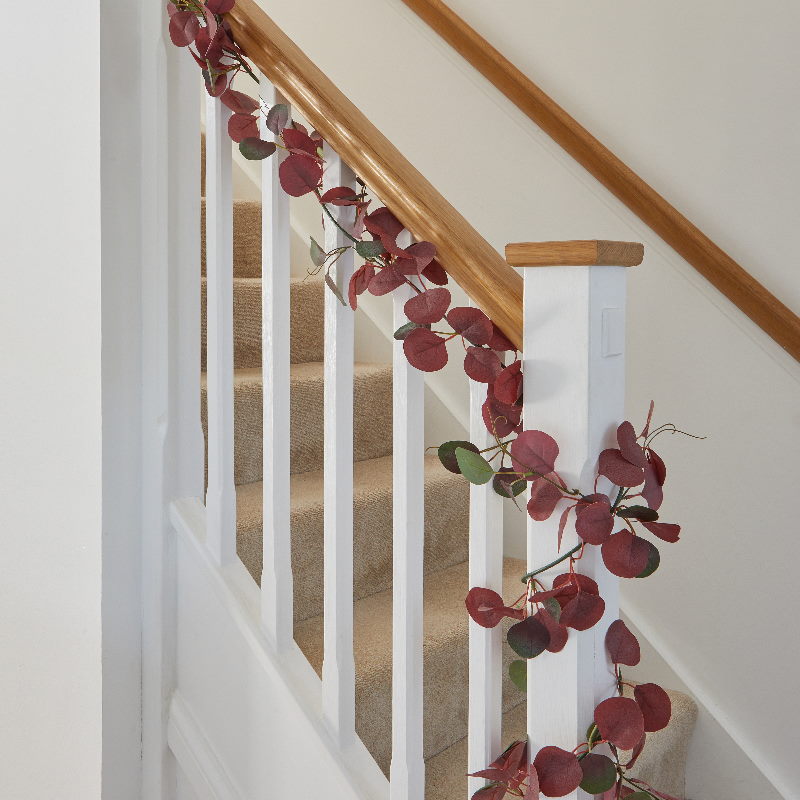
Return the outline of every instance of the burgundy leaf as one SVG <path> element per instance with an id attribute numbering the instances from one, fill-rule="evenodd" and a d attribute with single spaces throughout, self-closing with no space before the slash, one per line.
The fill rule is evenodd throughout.
<path id="1" fill-rule="evenodd" d="M 479 309 L 471 307 L 454 307 L 447 313 L 447 320 L 455 332 L 462 336 L 473 345 L 480 346 L 487 345 L 492 336 L 493 326 L 488 317 Z"/>
<path id="2" fill-rule="evenodd" d="M 290 115 L 289 107 L 285 104 L 280 103 L 272 106 L 267 114 L 265 123 L 268 130 L 276 135 L 280 134 L 288 124 Z"/>
<path id="3" fill-rule="evenodd" d="M 472 795 L 471 800 L 503 800 L 506 796 L 507 791 L 505 785 L 501 783 L 486 786 L 479 789 Z"/>
<path id="4" fill-rule="evenodd" d="M 272 155 L 277 150 L 275 142 L 263 140 L 257 137 L 247 137 L 240 142 L 239 149 L 242 155 L 249 160 L 262 160 Z"/>
<path id="5" fill-rule="evenodd" d="M 507 607 L 498 593 L 486 588 L 474 587 L 469 592 L 465 601 L 466 608 L 472 619 L 479 625 L 486 628 L 493 628 L 506 616 L 521 619 L 523 615 L 523 610 Z"/>
<path id="6" fill-rule="evenodd" d="M 294 197 L 299 197 L 314 191 L 322 179 L 323 167 L 315 160 L 306 156 L 291 153 L 279 166 L 279 178 L 282 187 L 287 194 Z"/>
<path id="7" fill-rule="evenodd" d="M 527 775 L 528 782 L 522 800 L 540 800 L 540 785 L 537 773 L 533 764 L 530 764 Z"/>
<path id="8" fill-rule="evenodd" d="M 656 475 L 659 486 L 663 486 L 666 478 L 666 467 L 664 462 L 652 448 L 648 448 L 647 452 L 648 458 L 652 465 Z"/>
<path id="9" fill-rule="evenodd" d="M 547 797 L 560 797 L 569 794 L 577 789 L 583 777 L 583 773 L 575 754 L 554 746 L 545 746 L 537 754 L 533 763 L 538 776 L 540 792 Z"/>
<path id="10" fill-rule="evenodd" d="M 340 206 L 346 206 L 355 205 L 360 202 L 358 197 L 352 188 L 345 186 L 333 187 L 322 194 L 320 198 L 320 203 L 329 204 Z"/>
<path id="11" fill-rule="evenodd" d="M 448 282 L 448 277 L 446 272 L 439 262 L 435 258 L 422 270 L 422 274 L 425 279 L 437 285 L 446 285 Z"/>
<path id="12" fill-rule="evenodd" d="M 496 352 L 487 348 L 474 346 L 469 346 L 467 350 L 464 361 L 464 370 L 471 379 L 481 383 L 492 383 L 502 370 L 503 366 Z M 447 291 L 442 288 L 440 291 Z"/>
<path id="13" fill-rule="evenodd" d="M 602 546 L 602 558 L 608 570 L 619 577 L 628 578 L 634 578 L 644 571 L 647 566 L 650 555 L 650 549 L 649 544 L 646 540 L 634 535 L 626 529 L 612 535 Z"/>
<path id="14" fill-rule="evenodd" d="M 211 13 L 218 14 L 223 14 L 228 12 L 235 6 L 235 0 L 206 0 L 206 6 Z"/>
<path id="15" fill-rule="evenodd" d="M 649 459 L 644 469 L 644 486 L 640 492 L 650 508 L 657 511 L 661 506 L 663 502 L 663 491 L 661 485 L 658 481 L 656 471 L 653 464 Z"/>
<path id="16" fill-rule="evenodd" d="M 579 503 L 576 509 L 576 520 L 575 527 L 578 534 L 586 543 L 594 545 L 601 545 L 610 538 L 614 524 L 614 520 L 610 510 L 610 501 L 604 496 L 603 499 L 589 504 Z"/>
<path id="17" fill-rule="evenodd" d="M 634 427 L 630 422 L 625 421 L 619 425 L 617 432 L 617 439 L 620 451 L 624 459 L 638 467 L 644 467 L 646 462 L 645 454 L 643 449 L 638 443 Z"/>
<path id="18" fill-rule="evenodd" d="M 405 278 L 402 273 L 390 265 L 382 268 L 378 271 L 374 278 L 369 285 L 369 293 L 375 296 L 382 296 L 391 292 L 406 282 Z"/>
<path id="19" fill-rule="evenodd" d="M 199 21 L 194 12 L 186 10 L 174 12 L 171 16 L 169 23 L 169 32 L 172 43 L 179 47 L 187 46 L 194 42 L 200 29 Z"/>
<path id="20" fill-rule="evenodd" d="M 410 245 L 405 251 L 411 256 L 416 263 L 417 272 L 422 272 L 433 260 L 436 255 L 436 248 L 432 243 L 425 241 L 420 241 Z"/>
<path id="21" fill-rule="evenodd" d="M 231 139 L 235 142 L 239 143 L 248 138 L 259 138 L 258 123 L 257 118 L 249 114 L 234 113 L 229 119 L 228 124 L 228 132 Z"/>
<path id="22" fill-rule="evenodd" d="M 676 524 L 659 522 L 642 522 L 642 525 L 654 535 L 667 542 L 674 543 L 679 540 L 680 530 L 680 525 Z"/>
<path id="23" fill-rule="evenodd" d="M 499 352 L 508 351 L 516 351 L 516 347 L 511 342 L 495 325 L 494 327 L 492 335 L 487 345 L 492 349 Z"/>
<path id="24" fill-rule="evenodd" d="M 599 473 L 608 478 L 617 486 L 626 487 L 638 486 L 644 479 L 644 470 L 626 460 L 618 449 L 606 449 L 599 454 Z"/>
<path id="25" fill-rule="evenodd" d="M 557 545 L 560 552 L 563 536 L 570 511 L 575 508 L 575 504 L 564 509 L 560 515 L 557 538 Z"/>
<path id="26" fill-rule="evenodd" d="M 559 449 L 557 444 L 553 438 L 544 432 L 535 430 L 525 430 L 514 441 L 511 446 L 511 455 L 514 468 L 521 473 L 533 472 L 542 475 L 548 475 L 554 471 Z M 527 479 L 532 480 L 533 476 Z"/>
<path id="27" fill-rule="evenodd" d="M 552 514 L 562 496 L 561 491 L 550 480 L 546 480 L 544 477 L 535 479 L 531 485 L 531 494 L 527 506 L 528 513 L 531 518 L 536 521 L 543 521 L 548 519 Z"/>
<path id="28" fill-rule="evenodd" d="M 519 429 L 522 412 L 522 406 L 504 404 L 495 397 L 491 383 L 487 391 L 487 398 L 482 407 L 482 416 L 488 431 L 500 439 Z"/>
<path id="29" fill-rule="evenodd" d="M 612 662 L 629 666 L 636 666 L 640 661 L 640 647 L 637 639 L 622 620 L 618 619 L 609 626 L 605 639 L 606 649 Z"/>
<path id="30" fill-rule="evenodd" d="M 521 396 L 522 387 L 521 361 L 517 360 L 510 365 L 506 367 L 499 373 L 494 381 L 494 392 L 496 397 L 502 402 L 509 404 L 515 404 Z"/>
<path id="31" fill-rule="evenodd" d="M 232 111 L 236 114 L 251 114 L 259 109 L 259 104 L 256 100 L 245 94 L 229 88 L 220 97 L 221 102 Z"/>
<path id="32" fill-rule="evenodd" d="M 602 618 L 605 608 L 605 603 L 602 598 L 597 595 L 580 591 L 563 606 L 560 622 L 564 625 L 579 631 L 587 630 L 592 627 Z"/>
<path id="33" fill-rule="evenodd" d="M 534 616 L 547 628 L 550 638 L 546 649 L 550 652 L 555 653 L 560 652 L 566 644 L 569 635 L 567 627 L 556 620 L 554 616 L 545 608 L 541 608 Z"/>
<path id="34" fill-rule="evenodd" d="M 573 593 L 577 593 L 579 591 L 591 594 L 599 595 L 599 589 L 598 585 L 594 580 L 587 576 L 579 573 L 567 572 L 556 577 L 553 582 L 553 589 L 562 588 Z"/>
<path id="35" fill-rule="evenodd" d="M 371 263 L 367 262 L 354 272 L 350 279 L 348 295 L 351 307 L 355 310 L 357 307 L 357 296 L 361 294 L 368 289 L 371 281 L 375 275 L 375 268 Z"/>
<path id="36" fill-rule="evenodd" d="M 445 340 L 426 328 L 417 328 L 408 335 L 403 342 L 403 350 L 410 364 L 421 371 L 432 372 L 440 370 L 447 364 L 448 356 Z"/>
<path id="37" fill-rule="evenodd" d="M 215 74 L 213 81 L 212 83 L 208 71 L 203 68 L 203 74 L 206 90 L 209 95 L 213 97 L 219 97 L 226 91 L 228 83 L 228 77 L 226 73 Z M 199 62 L 203 65 L 206 62 Z"/>
<path id="38" fill-rule="evenodd" d="M 646 732 L 633 750 L 631 755 L 631 759 L 625 764 L 625 768 L 628 769 L 632 768 L 635 764 L 643 751 L 646 743 L 647 737 Z"/>
<path id="39" fill-rule="evenodd" d="M 451 296 L 449 290 L 445 288 L 435 288 L 423 292 L 414 296 L 405 303 L 404 312 L 408 319 L 419 324 L 429 324 L 437 322 L 442 319 L 451 301 Z"/>
<path id="40" fill-rule="evenodd" d="M 643 716 L 645 732 L 654 732 L 665 728 L 669 723 L 671 716 L 671 702 L 667 693 L 659 685 L 652 683 L 638 684 L 634 689 L 634 696 Z"/>
<path id="41" fill-rule="evenodd" d="M 644 732 L 644 719 L 638 704 L 633 699 L 622 697 L 612 697 L 600 703 L 595 710 L 594 719 L 600 731 L 602 738 L 620 748 L 626 750 L 632 750 L 639 742 Z"/>
<path id="42" fill-rule="evenodd" d="M 291 151 L 299 151 L 307 154 L 313 157 L 317 157 L 317 146 L 313 139 L 306 133 L 295 128 L 287 127 L 282 130 L 282 137 L 285 145 Z"/>
<path id="43" fill-rule="evenodd" d="M 402 224 L 388 208 L 382 207 L 377 209 L 365 217 L 365 225 L 367 230 L 374 235 L 382 238 L 386 237 L 395 242 L 397 237 L 404 229 Z"/>
<path id="44" fill-rule="evenodd" d="M 511 626 L 507 634 L 507 640 L 509 645 L 521 658 L 530 659 L 535 657 L 544 652 L 550 642 L 550 633 L 542 621 L 535 616 L 530 616 L 525 619 Z"/>

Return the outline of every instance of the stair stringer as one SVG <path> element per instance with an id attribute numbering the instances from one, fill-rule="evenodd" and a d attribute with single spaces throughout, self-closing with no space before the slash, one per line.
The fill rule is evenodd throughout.
<path id="1" fill-rule="evenodd" d="M 174 501 L 169 515 L 176 534 L 177 654 L 176 684 L 169 711 L 170 749 L 200 799 L 239 800 L 267 796 L 325 797 L 329 800 L 388 800 L 388 781 L 359 738 L 347 747 L 339 747 L 321 719 L 321 681 L 295 643 L 285 654 L 277 655 L 267 641 L 259 623 L 260 592 L 240 561 L 220 569 L 205 547 L 205 512 L 198 498 Z"/>

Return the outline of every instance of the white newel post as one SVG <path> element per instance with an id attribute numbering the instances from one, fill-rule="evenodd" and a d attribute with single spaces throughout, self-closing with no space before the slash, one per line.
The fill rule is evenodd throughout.
<path id="1" fill-rule="evenodd" d="M 324 653 L 322 673 L 322 700 L 324 717 L 340 746 L 350 745 L 355 735 L 355 672 L 353 646 L 353 427 L 354 315 L 352 309 L 342 304 L 333 292 L 326 288 L 324 318 L 324 579 Z M 356 187 L 355 175 L 329 146 L 325 145 L 326 168 L 324 178 L 324 190 L 339 186 Z M 353 249 L 348 249 L 334 262 L 329 274 L 343 296 L 347 296 L 349 283 L 354 267 Z M 326 215 L 324 250 L 328 252 L 351 243 L 346 235 Z M 330 212 L 340 225 L 352 224 L 355 220 L 354 207 L 328 206 Z"/>
<path id="2" fill-rule="evenodd" d="M 207 283 L 207 401 L 208 433 L 208 484 L 206 497 L 207 515 L 207 544 L 219 564 L 228 564 L 236 557 L 236 498 L 234 481 L 233 358 L 233 249 L 232 152 L 226 125 L 231 113 L 218 99 L 208 96 L 206 110 L 206 261 Z"/>
<path id="3" fill-rule="evenodd" d="M 614 266 L 545 266 L 524 270 L 524 429 L 539 429 L 552 435 L 561 447 L 556 468 L 570 487 L 591 493 L 599 451 L 615 444 L 615 431 L 624 414 L 625 268 Z M 606 604 L 605 616 L 592 630 L 580 633 L 572 631 L 565 649 L 557 655 L 546 653 L 528 663 L 528 732 L 532 755 L 545 745 L 555 745 L 571 751 L 584 738 L 596 704 L 614 693 L 613 672 L 605 654 L 604 639 L 608 625 L 618 617 L 618 580 L 603 567 L 598 547 L 588 547 L 577 570 L 596 579 Z M 528 569 L 541 567 L 579 543 L 571 516 L 560 552 L 557 547 L 558 512 L 545 523 L 528 519 Z M 553 578 L 568 568 L 568 561 L 539 576 L 548 587 Z M 590 797 L 580 789 L 568 796 L 573 799 Z M 598 492 L 610 488 L 599 484 Z"/>

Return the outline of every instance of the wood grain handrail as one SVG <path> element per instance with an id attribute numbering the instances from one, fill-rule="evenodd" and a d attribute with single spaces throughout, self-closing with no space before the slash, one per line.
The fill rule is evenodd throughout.
<path id="1" fill-rule="evenodd" d="M 508 244 L 505 249 L 506 260 L 513 267 L 561 266 L 611 266 L 632 267 L 642 263 L 645 249 L 641 243 L 603 240 L 577 240 L 573 241 L 528 242 Z"/>
<path id="2" fill-rule="evenodd" d="M 754 322 L 796 359 L 800 361 L 800 318 L 778 299 L 584 128 L 541 89 L 440 0 L 402 0 L 412 10 L 522 111 Z"/>
<path id="3" fill-rule="evenodd" d="M 518 348 L 522 346 L 522 279 L 503 258 L 436 190 L 421 174 L 367 118 L 310 60 L 253 0 L 239 0 L 228 16 L 236 41 L 247 55 L 412 233 L 416 238 L 431 241 L 436 247 L 441 265 Z"/>

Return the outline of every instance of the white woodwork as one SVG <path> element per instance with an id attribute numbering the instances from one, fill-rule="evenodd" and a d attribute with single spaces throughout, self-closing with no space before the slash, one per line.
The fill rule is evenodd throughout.
<path id="1" fill-rule="evenodd" d="M 285 649 L 293 640 L 293 586 L 291 552 L 290 507 L 290 267 L 290 225 L 288 197 L 280 186 L 277 172 L 286 150 L 279 149 L 275 155 L 262 161 L 262 365 L 263 387 L 263 564 L 261 584 L 263 625 L 272 644 L 279 650 Z M 260 99 L 269 106 L 286 101 L 265 77 L 260 82 Z M 264 128 L 262 115 L 262 136 L 269 139 L 272 135 Z"/>
<path id="2" fill-rule="evenodd" d="M 392 684 L 392 753 L 390 773 L 390 800 L 422 800 L 424 795 L 423 727 L 423 565 L 424 529 L 424 375 L 407 362 L 401 342 L 394 340 L 393 345 L 393 661 Z M 409 287 L 401 287 L 392 293 L 394 306 L 393 323 L 395 329 L 408 321 L 403 309 L 413 292 Z"/>
<path id="3" fill-rule="evenodd" d="M 208 481 L 206 503 L 209 519 L 207 544 L 220 564 L 230 563 L 236 556 L 236 500 L 234 480 L 233 423 L 233 251 L 232 155 L 227 123 L 231 113 L 218 99 L 209 96 L 207 100 L 206 121 L 206 261 L 207 283 L 207 405 L 208 427 Z"/>
<path id="4" fill-rule="evenodd" d="M 489 630 L 469 619 L 469 682 L 468 763 L 469 773 L 481 770 L 494 760 L 501 751 L 502 703 L 502 631 L 500 625 Z M 491 482 L 483 486 L 470 485 L 469 562 L 469 586 L 487 587 L 502 594 L 503 558 L 502 498 L 494 491 Z M 482 419 L 482 405 L 486 398 L 487 385 L 470 380 L 470 441 L 482 449 L 496 443 Z M 487 783 L 483 778 L 468 778 L 468 797 Z"/>
<path id="5" fill-rule="evenodd" d="M 540 429 L 553 436 L 561 447 L 556 469 L 570 487 L 592 492 L 597 456 L 603 448 L 614 445 L 616 428 L 624 414 L 624 355 L 625 267 L 558 267 L 527 269 L 524 275 L 524 429 Z M 528 662 L 528 731 L 532 755 L 547 743 L 571 750 L 584 739 L 596 703 L 614 693 L 613 672 L 605 654 L 604 639 L 608 625 L 618 617 L 618 580 L 602 566 L 599 549 L 588 546 L 576 569 L 596 579 L 607 607 L 602 621 L 590 631 L 579 633 L 572 631 L 565 649 L 556 655 L 546 653 Z M 545 523 L 528 519 L 528 566 L 531 570 L 549 562 L 579 542 L 574 529 L 574 515 L 567 527 L 560 553 L 557 548 L 558 511 Z M 553 577 L 566 569 L 568 561 L 539 576 L 548 586 Z M 581 789 L 567 797 L 588 798 Z M 597 491 L 607 491 L 609 483 L 600 481 Z"/>
<path id="6" fill-rule="evenodd" d="M 342 304 L 333 291 L 326 287 L 324 314 L 324 652 L 322 672 L 323 714 L 340 746 L 348 746 L 355 734 L 355 672 L 353 648 L 353 383 L 354 361 L 354 311 Z M 355 175 L 331 148 L 325 145 L 326 168 L 323 181 L 324 189 L 340 186 L 356 187 Z M 335 261 L 328 274 L 346 298 L 354 264 L 353 250 L 349 249 Z M 325 215 L 325 252 L 349 245 L 351 240 Z M 355 217 L 353 207 L 328 206 L 329 211 L 339 224 L 352 224 Z"/>

